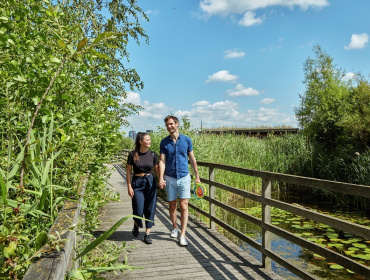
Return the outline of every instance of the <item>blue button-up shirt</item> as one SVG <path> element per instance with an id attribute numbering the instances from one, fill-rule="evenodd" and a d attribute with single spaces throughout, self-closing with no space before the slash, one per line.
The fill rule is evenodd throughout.
<path id="1" fill-rule="evenodd" d="M 175 144 L 170 135 L 162 140 L 160 144 L 160 153 L 165 155 L 166 159 L 165 164 L 165 170 L 164 174 L 171 177 L 178 179 L 184 177 L 189 174 L 188 159 L 188 153 L 193 151 L 193 145 L 191 139 L 187 135 L 180 134 Z"/>

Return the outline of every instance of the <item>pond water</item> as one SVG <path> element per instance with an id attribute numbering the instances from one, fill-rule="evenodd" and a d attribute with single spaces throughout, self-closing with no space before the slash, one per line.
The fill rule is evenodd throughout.
<path id="1" fill-rule="evenodd" d="M 312 254 L 308 254 L 303 251 L 301 247 L 273 234 L 273 241 L 271 245 L 271 249 L 292 264 L 301 269 L 310 273 L 319 279 L 353 280 L 365 279 L 350 273 L 343 269 L 339 270 L 330 269 L 330 268 L 327 262 L 322 260 L 317 260 L 312 257 Z M 272 270 L 280 276 L 288 280 L 296 280 L 301 279 L 280 265 L 272 261 Z M 245 243 L 239 244 L 240 247 L 258 260 L 262 262 L 262 254 L 257 250 L 251 246 Z M 262 242 L 262 238 L 257 236 L 256 241 Z"/>
<path id="2" fill-rule="evenodd" d="M 347 256 L 351 253 L 351 255 L 367 255 L 369 259 L 359 260 L 364 264 L 370 266 L 370 240 L 365 240 L 348 233 L 342 232 L 325 225 L 316 223 L 305 218 L 296 216 L 290 213 L 277 209 L 272 208 L 271 220 L 274 225 L 296 234 L 311 241 L 324 246 L 333 248 L 337 252 L 341 253 L 345 252 Z M 356 275 L 344 269 L 331 268 L 332 263 L 317 255 L 279 236 L 272 234 L 272 250 L 277 254 L 299 268 L 310 273 L 319 279 L 333 279 L 340 280 L 365 279 Z M 251 223 L 244 221 L 240 221 L 236 216 L 228 214 L 226 211 L 221 211 L 221 215 L 231 224 L 237 225 L 241 231 L 262 244 L 261 229 Z M 337 216 L 354 222 L 355 220 L 363 222 L 363 225 L 370 226 L 370 219 L 367 218 L 365 212 L 336 209 L 332 209 L 332 214 L 335 212 Z M 284 268 L 272 261 L 272 270 L 286 279 L 294 280 L 299 278 Z M 238 205 L 239 209 L 260 218 L 261 207 L 256 205 L 256 203 L 252 203 L 253 207 L 245 207 L 249 205 L 244 201 L 242 209 L 240 203 L 232 203 Z M 247 244 L 239 242 L 239 246 L 260 261 L 262 260 L 262 256 L 260 252 Z"/>

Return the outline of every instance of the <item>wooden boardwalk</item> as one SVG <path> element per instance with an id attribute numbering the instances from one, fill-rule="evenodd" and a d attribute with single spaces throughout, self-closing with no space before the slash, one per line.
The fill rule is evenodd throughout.
<path id="1" fill-rule="evenodd" d="M 206 224 L 200 223 L 190 216 L 186 236 L 189 242 L 187 247 L 178 246 L 178 240 L 169 236 L 172 225 L 169 218 L 168 205 L 163 199 L 158 198 L 155 225 L 150 233 L 154 244 L 148 245 L 143 242 L 144 229 L 142 229 L 138 238 L 134 238 L 131 232 L 133 225 L 133 220 L 126 221 L 109 239 L 118 243 L 125 241 L 128 246 L 132 245 L 136 246 L 127 256 L 129 265 L 143 267 L 132 271 L 128 271 L 124 274 L 120 273 L 116 274 L 112 273 L 103 275 L 108 279 L 194 279 L 265 279 L 276 280 L 282 278 L 269 271 L 261 268 L 261 263 L 249 255 L 217 232 L 209 229 Z M 96 235 L 108 229 L 121 218 L 132 213 L 131 200 L 127 194 L 127 187 L 125 177 L 125 170 L 119 165 L 110 165 L 112 169 L 112 175 L 109 182 L 121 196 L 121 201 L 107 204 L 102 210 L 99 218 L 102 222 Z M 120 259 L 124 259 L 125 255 L 123 253 Z"/>

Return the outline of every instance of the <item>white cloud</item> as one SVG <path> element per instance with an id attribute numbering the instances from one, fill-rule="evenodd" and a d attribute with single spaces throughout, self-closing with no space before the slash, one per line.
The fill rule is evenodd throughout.
<path id="1" fill-rule="evenodd" d="M 219 101 L 214 103 L 204 100 L 194 103 L 190 110 L 177 110 L 169 107 L 163 103 L 152 103 L 145 101 L 141 104 L 145 109 L 137 115 L 131 116 L 127 119 L 131 125 L 127 130 L 144 131 L 150 129 L 156 131 L 158 127 L 165 128 L 163 120 L 167 114 L 174 111 L 174 115 L 180 118 L 184 116 L 188 117 L 193 128 L 200 128 L 202 123 L 203 128 L 228 127 L 253 127 L 263 125 L 267 125 L 271 126 L 278 125 L 286 125 L 297 126 L 297 121 L 294 115 L 287 115 L 276 108 L 266 108 L 262 107 L 256 110 L 243 110 L 238 103 L 229 100 Z"/>
<path id="2" fill-rule="evenodd" d="M 208 76 L 208 81 L 207 79 L 206 83 L 213 82 L 227 82 L 232 83 L 236 82 L 239 77 L 237 75 L 233 75 L 229 73 L 230 72 L 226 70 L 222 70 L 215 73 L 210 76 Z"/>
<path id="3" fill-rule="evenodd" d="M 227 50 L 226 52 L 225 50 L 225 54 L 224 59 L 227 59 L 240 58 L 245 56 L 245 52 L 241 51 L 240 52 L 231 50 Z"/>
<path id="4" fill-rule="evenodd" d="M 121 102 L 124 103 L 131 103 L 136 105 L 140 105 L 141 101 L 140 94 L 135 92 L 129 92 L 128 91 L 127 96 L 125 99 L 121 99 Z"/>
<path id="5" fill-rule="evenodd" d="M 142 103 L 141 98 L 139 93 L 132 92 L 128 92 L 127 98 L 121 101 L 124 103 L 130 103 L 142 106 L 144 109 L 140 111 L 137 115 L 128 116 L 127 120 L 130 124 L 130 127 L 138 131 L 144 131 L 148 129 L 155 130 L 159 126 L 163 126 L 163 120 L 167 114 L 171 112 L 170 108 L 162 102 L 156 103 L 151 103 L 145 99 Z"/>
<path id="6" fill-rule="evenodd" d="M 148 10 L 144 13 L 149 16 L 150 14 L 154 14 L 152 15 L 157 16 L 159 13 L 160 12 L 156 9 L 152 10 Z"/>
<path id="7" fill-rule="evenodd" d="M 275 102 L 275 99 L 271 98 L 265 98 L 263 99 L 258 103 L 263 104 L 265 105 L 270 104 Z"/>
<path id="8" fill-rule="evenodd" d="M 247 110 L 246 112 L 242 112 L 236 102 L 227 100 L 223 101 L 219 101 L 204 107 L 198 107 L 194 108 L 190 111 L 179 111 L 175 112 L 180 116 L 184 115 L 188 116 L 193 127 L 199 128 L 201 124 L 204 128 L 225 127 L 254 127 L 260 125 L 286 125 L 297 126 L 297 121 L 294 115 L 289 116 L 279 111 L 279 109 L 273 109 L 261 107 L 257 110 Z"/>
<path id="9" fill-rule="evenodd" d="M 352 80 L 356 78 L 356 74 L 351 72 L 349 72 L 345 74 L 342 78 L 343 81 L 347 81 Z"/>
<path id="10" fill-rule="evenodd" d="M 238 22 L 240 25 L 249 27 L 250 26 L 261 24 L 263 21 L 263 19 L 259 17 L 257 19 L 256 14 L 256 13 L 252 11 L 247 11 L 244 15 Z"/>
<path id="11" fill-rule="evenodd" d="M 360 34 L 352 34 L 351 38 L 351 42 L 348 44 L 350 45 L 343 47 L 347 50 L 356 49 L 360 49 L 365 47 L 369 40 L 369 36 L 367 33 L 364 33 Z"/>
<path id="12" fill-rule="evenodd" d="M 306 10 L 310 8 L 322 8 L 329 5 L 329 0 L 247 0 L 202 0 L 199 5 L 201 10 L 205 13 L 210 16 L 218 14 L 222 15 L 235 14 L 243 14 L 249 11 L 254 11 L 260 9 L 276 6 L 282 6 L 287 7 L 292 9 L 295 6 L 299 6 L 302 10 Z"/>
<path id="13" fill-rule="evenodd" d="M 199 101 L 193 104 L 192 105 L 192 106 L 197 107 L 202 107 L 207 106 L 211 103 L 209 101 L 203 100 L 204 101 Z"/>
<path id="14" fill-rule="evenodd" d="M 259 91 L 250 87 L 249 88 L 245 88 L 242 84 L 237 84 L 235 88 L 227 91 L 228 95 L 232 97 L 242 96 L 246 96 L 259 95 Z"/>

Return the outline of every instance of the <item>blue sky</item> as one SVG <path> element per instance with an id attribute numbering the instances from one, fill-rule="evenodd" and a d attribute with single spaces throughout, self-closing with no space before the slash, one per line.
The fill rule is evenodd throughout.
<path id="1" fill-rule="evenodd" d="M 314 45 L 319 44 L 325 52 L 334 58 L 334 63 L 351 77 L 359 71 L 368 78 L 370 73 L 370 50 L 369 41 L 370 31 L 370 0 L 138 0 L 138 5 L 145 11 L 149 18 L 149 22 L 141 20 L 142 25 L 149 37 L 149 45 L 143 39 L 139 47 L 133 40 L 129 42 L 130 62 L 124 61 L 127 66 L 136 69 L 144 84 L 144 90 L 129 93 L 125 101 L 145 107 L 139 114 L 128 118 L 131 126 L 123 128 L 126 133 L 130 130 L 143 131 L 149 129 L 156 130 L 158 126 L 164 127 L 163 120 L 165 116 L 171 113 L 179 117 L 188 116 L 193 128 L 205 128 L 228 127 L 245 127 L 289 125 L 293 127 L 299 127 L 293 111 L 300 103 L 299 94 L 305 92 L 303 65 L 307 58 L 314 56 L 312 49 Z"/>

